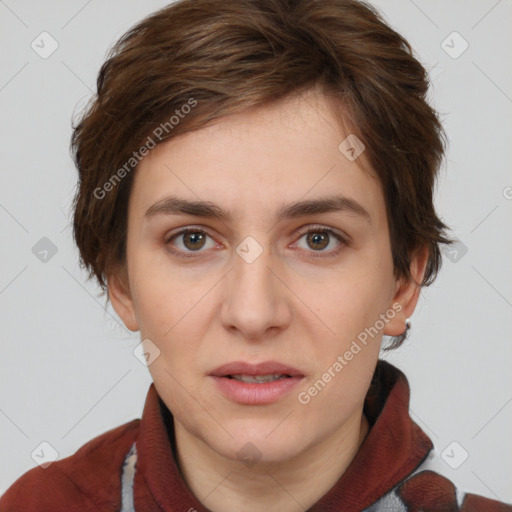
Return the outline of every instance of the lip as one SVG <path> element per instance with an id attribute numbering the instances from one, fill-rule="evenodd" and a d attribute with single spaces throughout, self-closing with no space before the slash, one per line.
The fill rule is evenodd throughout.
<path id="1" fill-rule="evenodd" d="M 211 376 L 214 380 L 217 387 L 228 399 L 239 404 L 248 405 L 260 405 L 269 404 L 275 402 L 290 392 L 302 381 L 303 377 L 296 377 L 284 378 L 276 381 L 264 383 L 246 383 L 225 377 Z"/>
<path id="2" fill-rule="evenodd" d="M 274 361 L 266 361 L 256 364 L 254 364 L 242 361 L 235 361 L 222 365 L 211 372 L 210 376 L 223 377 L 230 375 L 247 375 L 254 376 L 272 374 L 286 374 L 292 377 L 304 377 L 304 375 L 296 368 Z"/>
<path id="3" fill-rule="evenodd" d="M 253 364 L 241 361 L 226 364 L 219 367 L 210 374 L 219 390 L 230 400 L 240 404 L 249 405 L 261 405 L 273 403 L 287 394 L 299 384 L 304 379 L 304 375 L 296 368 L 273 361 L 267 361 L 257 364 Z M 285 378 L 271 382 L 259 383 L 247 383 L 235 380 L 228 377 L 230 375 L 242 375 L 240 374 L 254 376 L 272 374 L 283 374 L 290 375 L 290 378 Z"/>

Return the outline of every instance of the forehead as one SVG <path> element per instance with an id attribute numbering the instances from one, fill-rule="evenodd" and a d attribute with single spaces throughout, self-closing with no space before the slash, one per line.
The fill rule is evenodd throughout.
<path id="1" fill-rule="evenodd" d="M 287 98 L 264 107 L 260 107 L 222 118 L 198 130 L 180 135 L 157 146 L 139 163 L 131 193 L 130 208 L 137 211 L 137 216 L 144 215 L 148 208 L 170 195 L 197 201 L 210 201 L 230 212 L 235 219 L 255 213 L 259 215 L 283 210 L 284 204 L 328 196 L 341 195 L 360 203 L 374 217 L 381 215 L 384 201 L 379 181 L 367 165 L 362 169 L 364 153 L 356 160 L 351 161 L 339 147 L 349 134 L 344 132 L 332 111 L 332 104 L 322 95 L 310 94 Z"/>

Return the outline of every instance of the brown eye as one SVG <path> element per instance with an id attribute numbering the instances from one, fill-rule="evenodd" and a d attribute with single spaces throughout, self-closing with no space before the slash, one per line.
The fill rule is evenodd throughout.
<path id="1" fill-rule="evenodd" d="M 329 228 L 321 226 L 313 226 L 303 232 L 298 241 L 292 246 L 301 248 L 308 252 L 311 257 L 323 257 L 336 256 L 345 246 L 349 245 L 346 238 Z M 298 243 L 304 238 L 305 240 L 305 244 Z"/>
<path id="2" fill-rule="evenodd" d="M 329 235 L 324 232 L 314 232 L 314 231 L 307 234 L 307 238 L 306 239 L 309 246 L 315 250 L 322 250 L 328 245 L 329 241 Z"/>
<path id="3" fill-rule="evenodd" d="M 194 250 L 200 249 L 204 246 L 205 240 L 205 234 L 201 232 L 186 232 L 188 233 L 182 234 L 182 238 L 184 245 L 187 249 Z"/>
<path id="4" fill-rule="evenodd" d="M 207 252 L 206 249 L 213 248 L 221 248 L 221 246 L 215 242 L 209 234 L 201 229 L 189 227 L 181 230 L 171 236 L 164 242 L 171 252 L 179 256 L 188 257 L 200 256 L 202 254 Z"/>

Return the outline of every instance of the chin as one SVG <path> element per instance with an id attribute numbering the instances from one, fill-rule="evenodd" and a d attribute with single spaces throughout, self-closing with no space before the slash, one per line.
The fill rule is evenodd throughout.
<path id="1" fill-rule="evenodd" d="M 236 424 L 226 425 L 226 430 L 233 434 L 233 439 L 223 435 L 225 442 L 219 442 L 220 438 L 212 439 L 211 443 L 206 440 L 212 449 L 224 457 L 243 462 L 247 457 L 250 462 L 246 464 L 250 467 L 256 462 L 276 463 L 285 461 L 298 455 L 308 444 L 303 430 L 290 428 L 290 426 L 279 425 L 280 420 L 256 422 L 252 419 L 244 422 L 236 422 Z"/>

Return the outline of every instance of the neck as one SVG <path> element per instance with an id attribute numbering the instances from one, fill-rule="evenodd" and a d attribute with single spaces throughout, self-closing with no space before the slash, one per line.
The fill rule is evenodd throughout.
<path id="1" fill-rule="evenodd" d="M 213 450 L 200 439 L 191 434 L 174 418 L 178 463 L 184 479 L 193 493 L 204 506 L 213 512 L 224 512 L 228 510 L 243 510 L 247 512 L 259 512 L 263 509 L 267 512 L 295 512 L 308 509 L 333 487 L 351 463 L 369 430 L 369 424 L 362 410 L 358 410 L 340 429 L 318 443 L 297 455 L 284 461 L 270 462 L 262 460 L 250 467 L 245 466 L 238 461 L 224 457 Z M 308 485 L 304 485 L 305 478 Z"/>

